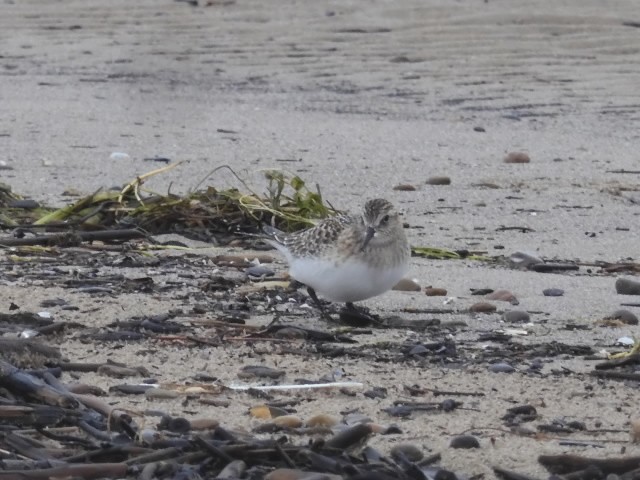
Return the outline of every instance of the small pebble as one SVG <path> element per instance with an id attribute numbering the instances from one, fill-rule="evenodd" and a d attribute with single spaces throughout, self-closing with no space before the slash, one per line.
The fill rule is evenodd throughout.
<path id="1" fill-rule="evenodd" d="M 246 275 L 255 278 L 261 278 L 274 276 L 276 274 L 272 269 L 259 265 L 249 267 L 245 271 Z"/>
<path id="2" fill-rule="evenodd" d="M 416 187 L 410 184 L 400 184 L 393 187 L 393 190 L 398 191 L 415 191 L 416 189 Z"/>
<path id="3" fill-rule="evenodd" d="M 504 159 L 504 163 L 513 164 L 517 164 L 530 163 L 530 157 L 527 153 L 521 152 L 511 152 L 506 155 Z"/>
<path id="4" fill-rule="evenodd" d="M 559 297 L 564 295 L 564 291 L 563 289 L 555 288 L 550 288 L 543 290 L 543 296 L 554 297 Z"/>
<path id="5" fill-rule="evenodd" d="M 640 282 L 633 280 L 625 278 L 618 278 L 615 283 L 616 293 L 624 295 L 640 295 Z"/>
<path id="6" fill-rule="evenodd" d="M 511 310 L 513 311 L 508 311 L 504 312 L 503 317 L 503 321 L 510 323 L 529 323 L 530 319 L 530 315 L 525 311 L 515 310 Z"/>
<path id="7" fill-rule="evenodd" d="M 308 419 L 306 423 L 307 427 L 332 427 L 338 424 L 340 420 L 335 416 L 327 414 L 318 414 Z"/>
<path id="8" fill-rule="evenodd" d="M 432 177 L 431 177 L 426 180 L 426 184 L 431 185 L 450 185 L 451 181 L 450 177 L 446 176 L 434 176 Z"/>
<path id="9" fill-rule="evenodd" d="M 486 132 L 485 128 L 481 126 L 477 126 L 472 129 L 476 132 Z"/>
<path id="10" fill-rule="evenodd" d="M 515 370 L 515 368 L 508 364 L 503 362 L 499 362 L 501 363 L 497 363 L 489 365 L 488 370 L 494 373 L 513 373 Z"/>
<path id="11" fill-rule="evenodd" d="M 472 312 L 479 313 L 491 313 L 496 311 L 497 307 L 494 305 L 487 302 L 479 302 L 474 304 L 468 309 Z"/>
<path id="12" fill-rule="evenodd" d="M 452 448 L 463 449 L 480 448 L 480 444 L 477 438 L 471 435 L 460 435 L 452 438 L 449 446 Z"/>
<path id="13" fill-rule="evenodd" d="M 426 287 L 425 290 L 425 294 L 428 296 L 446 296 L 447 294 L 447 290 L 443 288 L 435 287 Z"/>
<path id="14" fill-rule="evenodd" d="M 519 302 L 513 293 L 507 290 L 497 290 L 492 293 L 487 295 L 486 299 L 492 300 L 503 301 L 511 303 L 513 305 L 518 305 Z"/>
<path id="15" fill-rule="evenodd" d="M 280 427 L 293 428 L 298 428 L 302 426 L 303 422 L 300 418 L 294 415 L 285 415 L 274 418 L 271 422 Z"/>
<path id="16" fill-rule="evenodd" d="M 413 444 L 406 443 L 402 444 L 399 444 L 393 447 L 390 452 L 391 456 L 395 459 L 401 461 L 405 458 L 411 462 L 417 462 L 423 459 L 424 455 L 421 449 L 417 446 Z"/>
<path id="17" fill-rule="evenodd" d="M 175 391 L 158 388 L 152 388 L 147 390 L 146 390 L 144 394 L 147 399 L 173 399 L 179 397 L 179 393 Z"/>
<path id="18" fill-rule="evenodd" d="M 615 311 L 609 318 L 620 320 L 622 323 L 630 325 L 638 325 L 639 321 L 636 315 L 628 310 L 621 309 Z"/>
<path id="19" fill-rule="evenodd" d="M 8 203 L 7 207 L 11 208 L 22 209 L 35 209 L 40 207 L 40 204 L 34 200 L 27 199 L 23 200 L 13 200 Z"/>
<path id="20" fill-rule="evenodd" d="M 420 285 L 415 281 L 411 279 L 403 278 L 392 288 L 392 290 L 401 291 L 420 291 L 421 289 Z"/>
<path id="21" fill-rule="evenodd" d="M 219 421 L 209 418 L 197 418 L 190 421 L 192 430 L 200 431 L 207 430 L 213 430 L 219 426 Z"/>

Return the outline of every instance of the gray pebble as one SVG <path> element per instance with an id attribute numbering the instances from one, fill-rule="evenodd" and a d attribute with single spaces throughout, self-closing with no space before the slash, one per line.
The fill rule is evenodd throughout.
<path id="1" fill-rule="evenodd" d="M 400 444 L 393 447 L 390 452 L 392 457 L 396 459 L 406 459 L 412 462 L 417 462 L 423 459 L 424 455 L 420 448 L 413 444 L 406 443 L 404 444 Z"/>
<path id="2" fill-rule="evenodd" d="M 476 448 L 480 448 L 480 444 L 477 438 L 471 435 L 460 435 L 452 438 L 449 446 L 452 448 L 458 448 L 467 449 Z"/>
<path id="3" fill-rule="evenodd" d="M 555 288 L 550 288 L 543 290 L 543 296 L 554 297 L 564 296 L 564 291 L 563 289 Z"/>
<path id="4" fill-rule="evenodd" d="M 516 369 L 510 365 L 506 363 L 501 362 L 499 363 L 491 364 L 488 368 L 490 372 L 497 373 L 513 373 Z"/>
<path id="5" fill-rule="evenodd" d="M 259 265 L 248 267 L 244 272 L 249 276 L 257 278 L 268 277 L 274 276 L 275 272 L 269 268 Z"/>
<path id="6" fill-rule="evenodd" d="M 411 279 L 403 278 L 392 288 L 392 290 L 401 291 L 421 291 L 421 287 L 418 283 Z"/>
<path id="7" fill-rule="evenodd" d="M 504 312 L 503 317 L 503 321 L 510 323 L 528 323 L 530 320 L 530 315 L 525 311 L 515 310 L 511 310 L 513 311 L 508 311 Z"/>
<path id="8" fill-rule="evenodd" d="M 633 280 L 625 278 L 618 278 L 615 283 L 616 292 L 619 294 L 628 295 L 640 295 L 640 282 Z"/>
<path id="9" fill-rule="evenodd" d="M 451 181 L 450 177 L 446 176 L 434 176 L 427 179 L 426 184 L 433 185 L 450 185 Z"/>

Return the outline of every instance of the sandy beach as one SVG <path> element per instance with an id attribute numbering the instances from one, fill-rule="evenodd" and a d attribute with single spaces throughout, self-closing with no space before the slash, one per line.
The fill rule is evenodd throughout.
<path id="1" fill-rule="evenodd" d="M 366 198 L 387 197 L 403 211 L 411 244 L 481 252 L 491 257 L 525 251 L 549 261 L 578 262 L 578 272 L 540 273 L 470 260 L 448 261 L 412 257 L 411 275 L 420 285 L 446 288 L 448 301 L 419 292 L 389 292 L 364 303 L 377 314 L 417 320 L 436 317 L 442 322 L 465 321 L 466 327 L 443 331 L 403 329 L 378 330 L 357 340 L 375 350 L 377 343 L 454 340 L 464 354 L 460 362 L 405 360 L 397 364 L 352 357 L 309 358 L 283 353 L 279 344 L 253 343 L 191 348 L 153 343 L 88 343 L 72 332 L 58 340 L 64 356 L 74 362 L 115 360 L 145 365 L 160 382 L 187 382 L 197 372 L 206 372 L 225 384 L 234 383 L 242 366 L 260 364 L 287 371 L 283 383 L 341 372 L 341 378 L 387 389 L 386 399 L 330 392 L 301 394 L 296 414 L 361 412 L 381 424 L 397 423 L 403 434 L 375 436 L 370 443 L 385 452 L 398 443 L 414 443 L 426 452 L 442 452 L 440 466 L 471 477 L 494 478 L 493 465 L 544 479 L 550 474 L 536 461 L 540 454 L 574 453 L 587 456 L 640 455 L 640 446 L 629 442 L 630 419 L 638 418 L 637 383 L 598 379 L 589 375 L 595 363 L 575 354 L 542 355 L 542 368 L 532 374 L 530 357 L 513 357 L 514 373 L 490 372 L 485 353 L 496 346 L 481 336 L 511 327 L 527 331 L 511 341 L 534 348 L 545 342 L 613 352 L 617 338 L 638 336 L 637 324 L 608 329 L 594 323 L 639 297 L 617 295 L 614 284 L 619 276 L 634 279 L 634 272 L 604 273 L 599 262 L 638 262 L 640 198 L 640 9 L 635 0 L 621 0 L 610 6 L 596 0 L 522 3 L 505 0 L 328 2 L 224 0 L 108 2 L 70 0 L 61 2 L 5 1 L 0 7 L 0 180 L 19 194 L 49 205 L 64 205 L 75 199 L 64 194 L 71 188 L 81 195 L 123 184 L 164 164 L 152 160 L 160 157 L 185 163 L 145 185 L 156 192 L 186 193 L 216 167 L 227 164 L 259 192 L 265 188 L 264 169 L 283 168 L 320 187 L 324 198 L 341 210 L 358 211 Z M 61 297 L 79 310 L 50 309 L 56 321 L 73 321 L 94 329 L 141 315 L 154 315 L 215 300 L 191 284 L 167 293 L 127 292 L 117 296 L 92 296 L 51 283 L 11 275 L 0 275 L 0 308 L 6 314 L 12 301 L 23 311 L 40 312 L 42 300 Z M 229 391 L 227 408 L 109 394 L 110 400 L 132 410 L 163 409 L 179 416 L 216 418 L 235 428 L 250 429 L 261 422 L 246 414 L 260 400 Z M 434 414 L 415 411 L 409 418 L 394 418 L 384 411 L 396 400 L 409 399 L 406 386 L 485 394 L 461 399 L 468 410 Z M 516 435 L 501 420 L 508 408 L 524 404 L 535 405 L 539 417 L 528 428 L 562 419 L 583 422 L 588 430 L 567 435 L 585 445 L 563 445 L 557 434 Z M 205 279 L 220 248 L 197 250 L 203 262 L 181 267 L 138 267 L 126 269 L 126 277 L 150 276 L 157 284 L 178 279 L 182 267 Z M 497 313 L 468 314 L 478 288 L 511 290 L 520 304 L 497 302 Z M 450 438 L 464 432 L 478 437 L 480 449 L 450 449 Z M 503 322 L 502 312 L 516 309 L 530 312 L 531 323 L 513 326 Z M 205 185 L 243 187 L 225 170 L 207 179 Z M 107 388 L 120 380 L 89 374 L 79 380 Z M 248 324 L 265 326 L 274 317 L 267 311 L 253 311 Z M 504 163 L 508 152 L 526 152 L 529 163 Z M 433 176 L 449 176 L 450 185 L 428 184 Z M 546 288 L 564 289 L 563 297 L 543 296 Z M 306 325 L 328 328 L 310 312 Z M 453 312 L 440 314 L 408 313 L 446 308 Z M 287 267 L 274 251 L 276 273 Z M 398 184 L 411 184 L 415 191 L 394 190 Z M 2 249 L 0 257 L 6 266 L 10 252 Z M 111 265 L 101 273 L 124 272 Z M 426 393 L 420 400 L 442 401 Z"/>

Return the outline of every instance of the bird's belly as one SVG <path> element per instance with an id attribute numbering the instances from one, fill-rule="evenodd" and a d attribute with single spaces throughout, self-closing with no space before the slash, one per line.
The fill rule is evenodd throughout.
<path id="1" fill-rule="evenodd" d="M 312 288 L 319 294 L 332 301 L 339 302 L 355 302 L 379 295 L 392 288 L 406 273 L 407 265 L 403 264 L 386 268 L 373 268 L 361 262 L 352 261 L 339 264 L 329 261 L 314 259 L 296 259 L 290 267 L 291 276 L 300 282 Z"/>

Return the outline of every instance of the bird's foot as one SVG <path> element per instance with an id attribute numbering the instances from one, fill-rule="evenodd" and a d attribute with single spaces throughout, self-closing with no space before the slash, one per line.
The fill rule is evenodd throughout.
<path id="1" fill-rule="evenodd" d="M 358 327 L 362 327 L 380 323 L 380 319 L 378 316 L 371 314 L 368 308 L 364 307 L 357 307 L 351 302 L 347 302 L 345 307 L 340 312 L 339 317 L 341 322 L 350 326 Z"/>
<path id="2" fill-rule="evenodd" d="M 334 322 L 334 320 L 329 313 L 326 308 L 325 304 L 322 303 L 318 297 L 314 289 L 310 287 L 307 287 L 307 291 L 309 295 L 313 302 L 320 311 L 321 315 L 321 318 L 329 322 Z"/>

